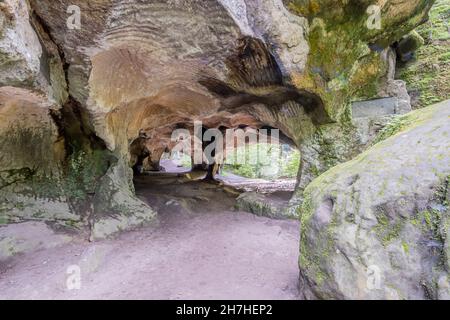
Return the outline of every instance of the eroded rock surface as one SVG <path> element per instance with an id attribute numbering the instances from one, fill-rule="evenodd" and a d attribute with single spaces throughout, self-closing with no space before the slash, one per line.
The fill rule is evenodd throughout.
<path id="1" fill-rule="evenodd" d="M 449 212 L 450 142 L 450 101 L 419 110 L 405 116 L 383 135 L 382 140 L 393 134 L 395 135 L 379 143 L 353 160 L 333 168 L 312 182 L 305 191 L 305 199 L 301 208 L 301 233 L 300 254 L 301 288 L 307 298 L 360 299 L 448 299 L 449 263 Z"/>
<path id="2" fill-rule="evenodd" d="M 202 121 L 204 128 L 279 128 L 287 139 L 305 153 L 299 186 L 302 190 L 313 178 L 333 165 L 349 159 L 359 151 L 355 126 L 351 124 L 350 100 L 403 95 L 398 84 L 394 87 L 392 50 L 389 46 L 407 34 L 425 19 L 433 1 L 417 0 L 397 3 L 393 1 L 335 2 L 331 1 L 227 0 L 134 1 L 128 0 L 7 0 L 0 4 L 0 113 L 5 120 L 0 127 L 2 183 L 0 193 L 2 218 L 8 221 L 32 218 L 51 220 L 88 230 L 91 240 L 153 220 L 157 213 L 134 195 L 132 167 L 138 165 L 158 170 L 160 154 L 173 147 L 172 131 L 180 128 L 192 132 L 194 121 Z M 367 7 L 374 4 L 380 5 L 383 29 L 367 28 Z M 68 28 L 69 6 L 78 6 L 81 14 L 79 28 Z M 26 155 L 24 140 L 34 142 Z M 30 135 L 11 134 L 11 130 L 20 130 Z M 132 144 L 144 136 L 146 141 Z"/>

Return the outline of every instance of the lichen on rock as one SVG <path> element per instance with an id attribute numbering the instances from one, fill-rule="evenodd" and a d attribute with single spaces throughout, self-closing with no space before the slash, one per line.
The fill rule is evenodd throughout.
<path id="1" fill-rule="evenodd" d="M 300 264 L 302 289 L 307 297 L 358 299 L 419 299 L 438 298 L 442 288 L 436 284 L 441 276 L 447 273 L 446 233 L 448 212 L 449 140 L 441 137 L 448 137 L 449 131 L 448 118 L 450 109 L 448 102 L 408 115 L 414 120 L 395 135 L 377 144 L 351 161 L 334 167 L 312 182 L 305 190 L 305 200 L 300 210 L 301 226 Z M 373 279 L 377 280 L 377 286 L 370 285 Z M 377 272 L 374 276 L 370 270 Z"/>

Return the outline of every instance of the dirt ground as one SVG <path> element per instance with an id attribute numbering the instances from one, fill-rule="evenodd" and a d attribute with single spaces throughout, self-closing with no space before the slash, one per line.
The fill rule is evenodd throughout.
<path id="1" fill-rule="evenodd" d="M 144 177 L 136 181 L 137 195 L 157 209 L 160 217 L 158 224 L 122 234 L 115 239 L 91 243 L 80 239 L 49 249 L 44 249 L 16 256 L 0 263 L 0 299 L 298 299 L 298 250 L 299 228 L 298 222 L 290 220 L 274 220 L 242 212 L 237 212 L 233 209 L 235 197 L 216 185 L 200 182 L 190 182 L 174 186 L 174 180 L 151 177 Z M 70 290 L 66 283 L 72 283 L 74 272 L 82 287 Z"/>

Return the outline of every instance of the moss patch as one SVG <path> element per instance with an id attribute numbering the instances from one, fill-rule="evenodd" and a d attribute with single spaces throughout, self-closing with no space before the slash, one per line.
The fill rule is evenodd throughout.
<path id="1" fill-rule="evenodd" d="M 84 201 L 88 193 L 95 193 L 96 184 L 99 178 L 101 178 L 107 171 L 110 165 L 110 160 L 106 152 L 99 150 L 93 150 L 90 152 L 78 151 L 71 155 L 68 161 L 68 169 L 64 184 L 70 198 L 74 200 Z"/>
<path id="2" fill-rule="evenodd" d="M 298 15 L 306 17 L 309 21 L 310 26 L 308 34 L 308 40 L 310 48 L 306 71 L 302 76 L 294 76 L 293 81 L 296 86 L 315 93 L 322 98 L 329 117 L 339 122 L 345 123 L 345 107 L 353 99 L 368 99 L 377 96 L 387 72 L 387 63 L 382 57 L 383 51 L 422 22 L 431 5 L 429 1 L 423 0 L 404 8 L 406 12 L 395 14 L 387 5 L 382 12 L 383 27 L 379 29 L 366 27 L 369 16 L 366 10 L 375 1 L 367 0 L 363 3 L 355 1 L 312 0 L 291 0 L 285 2 L 289 10 Z"/>
<path id="3" fill-rule="evenodd" d="M 410 249 L 408 243 L 404 241 L 402 241 L 402 247 L 405 253 L 408 254 L 409 254 Z"/>
<path id="4" fill-rule="evenodd" d="M 404 130 L 409 127 L 412 123 L 412 121 L 411 117 L 407 116 L 396 116 L 398 117 L 394 117 L 392 121 L 385 127 L 382 130 L 378 135 L 374 141 L 373 144 L 375 144 L 385 140 L 394 135 Z"/>
<path id="5" fill-rule="evenodd" d="M 313 229 L 312 221 L 315 210 L 313 203 L 312 195 L 306 192 L 302 207 L 301 208 L 301 226 L 300 249 L 299 265 L 302 270 L 307 273 L 309 278 L 314 280 L 315 283 L 319 286 L 323 286 L 330 276 L 327 273 L 325 266 L 326 263 L 330 261 L 332 255 L 335 251 L 335 235 L 337 223 L 336 216 L 333 216 L 331 221 L 327 226 L 323 226 L 324 230 L 318 231 Z M 316 239 L 312 239 L 313 235 L 317 237 Z"/>

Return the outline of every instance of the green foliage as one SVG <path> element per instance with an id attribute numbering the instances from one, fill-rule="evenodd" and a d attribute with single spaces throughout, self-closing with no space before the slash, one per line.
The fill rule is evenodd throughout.
<path id="1" fill-rule="evenodd" d="M 390 221 L 383 213 L 377 217 L 378 225 L 373 229 L 384 246 L 386 246 L 394 240 L 400 237 L 400 234 L 402 230 L 404 225 L 404 221 L 400 220 L 396 221 Z"/>
<path id="2" fill-rule="evenodd" d="M 249 178 L 263 178 L 267 179 L 290 178 L 296 178 L 297 176 L 300 164 L 300 152 L 297 150 L 291 150 L 287 151 L 287 148 L 279 145 L 261 144 L 247 145 L 246 147 L 238 148 L 234 154 L 228 156 L 224 169 L 225 173 L 227 171 L 237 175 Z M 244 160 L 242 164 L 240 160 Z"/>
<path id="3" fill-rule="evenodd" d="M 83 151 L 79 151 L 71 155 L 68 161 L 68 171 L 64 183 L 67 192 L 68 192 L 70 199 L 84 201 L 88 193 L 95 193 L 96 183 L 106 172 L 110 166 L 110 162 L 105 151 L 99 150 L 94 150 L 88 153 Z"/>
<path id="4" fill-rule="evenodd" d="M 449 40 L 450 38 L 449 26 L 450 14 L 450 2 L 447 0 L 437 0 L 434 6 L 430 12 L 430 18 L 428 22 L 422 26 L 418 28 L 418 32 L 426 39 L 444 40 Z"/>
<path id="5" fill-rule="evenodd" d="M 182 166 L 186 168 L 191 168 L 192 166 L 192 160 L 190 156 L 184 155 L 183 155 L 180 161 Z"/>
<path id="6" fill-rule="evenodd" d="M 402 247 L 405 253 L 408 254 L 409 254 L 410 250 L 410 248 L 408 244 L 409 243 L 407 243 L 404 241 L 402 241 Z"/>
<path id="7" fill-rule="evenodd" d="M 449 99 L 450 99 L 450 92 L 448 89 L 450 86 L 450 27 L 448 22 L 450 17 L 450 2 L 447 0 L 438 0 L 430 12 L 430 18 L 428 22 L 418 28 L 417 31 L 425 40 L 425 45 L 420 48 L 416 53 L 416 60 L 408 63 L 402 66 L 398 69 L 398 76 L 406 82 L 409 90 L 413 97 L 418 95 L 418 100 L 414 107 L 420 108 Z"/>
<path id="8" fill-rule="evenodd" d="M 289 158 L 287 163 L 284 165 L 282 162 L 281 166 L 280 171 L 281 169 L 281 175 L 284 177 L 293 178 L 297 177 L 299 170 L 301 158 L 300 152 L 298 151 L 293 151 Z"/>
<path id="9" fill-rule="evenodd" d="M 244 177 L 251 178 L 260 178 L 264 175 L 263 170 L 265 164 L 266 159 L 262 156 L 263 151 L 261 146 L 258 144 L 254 144 L 243 147 L 237 148 L 233 154 L 228 156 L 225 167 L 225 169 L 233 173 Z"/>
<path id="10" fill-rule="evenodd" d="M 162 160 L 170 160 L 174 162 L 177 166 L 181 165 L 183 167 L 188 169 L 192 168 L 192 159 L 190 155 L 180 152 L 176 152 L 172 153 L 164 153 L 161 159 Z"/>
<path id="11" fill-rule="evenodd" d="M 235 174 L 243 177 L 250 178 L 258 178 L 260 177 L 260 173 L 259 173 L 257 168 L 252 165 L 248 164 L 243 164 L 239 165 L 226 166 L 225 169 Z"/>

